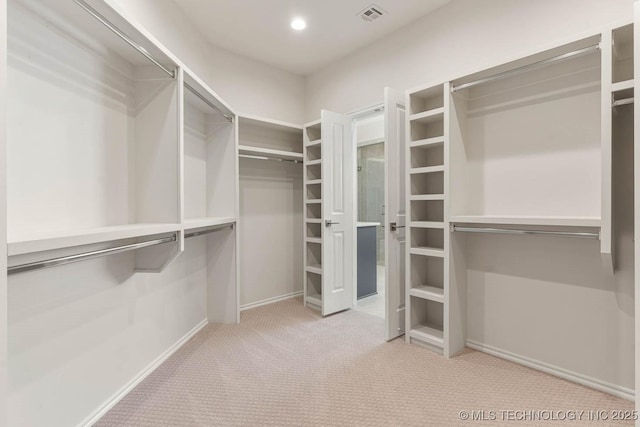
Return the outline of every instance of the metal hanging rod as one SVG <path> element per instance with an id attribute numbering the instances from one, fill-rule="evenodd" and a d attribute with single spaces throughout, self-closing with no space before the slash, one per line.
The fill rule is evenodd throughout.
<path id="1" fill-rule="evenodd" d="M 454 92 L 464 89 L 483 84 L 496 80 L 507 77 L 522 74 L 531 68 L 535 68 L 566 60 L 593 52 L 600 49 L 600 45 L 596 44 L 591 46 L 574 51 L 536 62 L 503 72 L 481 79 L 452 87 L 451 91 Z"/>
<path id="2" fill-rule="evenodd" d="M 215 227 L 200 231 L 196 231 L 188 233 L 185 234 L 185 239 L 199 236 L 208 234 L 226 229 L 233 229 L 235 225 L 231 224 L 227 224 L 225 225 L 217 226 Z"/>
<path id="3" fill-rule="evenodd" d="M 106 249 L 93 251 L 80 254 L 59 257 L 46 260 L 28 263 L 12 266 L 7 268 L 7 274 L 9 275 L 58 266 L 115 254 L 148 247 L 177 241 L 177 235 L 174 234 L 169 237 L 115 247 Z"/>
<path id="4" fill-rule="evenodd" d="M 143 47 L 129 37 L 102 15 L 83 0 L 74 0 L 74 2 L 84 9 L 87 12 L 104 25 L 115 34 L 140 53 L 157 66 L 168 75 L 172 78 L 176 78 L 176 72 L 167 68 L 158 61 Z"/>
<path id="5" fill-rule="evenodd" d="M 452 227 L 452 231 L 457 232 L 482 233 L 502 234 L 519 235 L 543 235 L 561 237 L 569 237 L 591 239 L 600 239 L 600 234 L 592 232 L 575 232 L 553 231 L 532 230 L 512 229 L 489 228 L 473 227 L 465 227 L 454 225 Z"/>
<path id="6" fill-rule="evenodd" d="M 264 156 L 259 156 L 243 154 L 239 154 L 239 157 L 244 158 L 262 160 L 267 160 L 283 162 L 287 162 L 297 164 L 303 164 L 302 160 L 289 159 L 285 159 L 281 158 Z"/>
<path id="7" fill-rule="evenodd" d="M 212 103 L 205 97 L 187 83 L 185 82 L 184 84 L 185 88 L 186 88 L 202 101 L 209 106 L 215 110 L 219 112 L 230 122 L 232 122 L 233 118 L 223 112 L 216 106 Z"/>
<path id="8" fill-rule="evenodd" d="M 634 102 L 634 97 L 631 97 L 627 98 L 616 100 L 613 101 L 612 106 L 615 107 L 624 105 L 633 104 Z"/>

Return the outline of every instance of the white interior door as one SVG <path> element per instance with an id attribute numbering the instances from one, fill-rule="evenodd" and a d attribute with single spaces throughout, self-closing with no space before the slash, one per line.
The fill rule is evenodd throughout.
<path id="1" fill-rule="evenodd" d="M 406 221 L 406 194 L 404 174 L 405 170 L 405 110 L 403 93 L 387 87 L 385 91 L 385 217 L 385 253 L 386 313 L 387 339 L 390 340 L 404 334 L 405 312 L 405 269 Z"/>
<path id="2" fill-rule="evenodd" d="M 322 261 L 323 269 L 322 292 L 322 314 L 327 315 L 350 308 L 353 304 L 353 294 L 355 287 L 356 245 L 355 241 L 356 231 L 355 168 L 355 148 L 353 134 L 352 119 L 343 115 L 324 110 L 321 114 L 322 154 L 322 196 L 323 206 Z"/>

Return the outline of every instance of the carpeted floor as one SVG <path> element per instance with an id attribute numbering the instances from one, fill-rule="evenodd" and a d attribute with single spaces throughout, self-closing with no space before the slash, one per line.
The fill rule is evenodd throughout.
<path id="1" fill-rule="evenodd" d="M 382 319 L 353 310 L 325 318 L 304 307 L 298 298 L 243 312 L 241 325 L 209 325 L 192 339 L 111 410 L 97 425 L 102 426 L 336 426 L 428 426 L 485 425 L 547 426 L 556 425 L 613 425 L 612 421 L 588 423 L 586 412 L 581 421 L 502 421 L 502 410 L 633 410 L 632 403 L 478 352 L 467 350 L 450 361 L 419 347 L 406 345 L 402 338 L 387 343 L 382 340 Z M 459 417 L 460 410 L 485 410 L 485 418 L 496 416 L 497 420 L 463 422 Z"/>

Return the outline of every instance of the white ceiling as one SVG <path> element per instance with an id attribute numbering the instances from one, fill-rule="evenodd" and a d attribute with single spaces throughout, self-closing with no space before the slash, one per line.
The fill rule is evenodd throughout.
<path id="1" fill-rule="evenodd" d="M 400 28 L 445 4 L 451 0 L 174 0 L 201 33 L 205 35 L 210 43 L 297 74 L 307 75 L 356 50 Z M 366 22 L 356 14 L 372 4 L 377 5 L 387 13 L 374 22 Z M 300 33 L 290 28 L 291 19 L 298 16 L 306 18 L 308 28 Z"/>

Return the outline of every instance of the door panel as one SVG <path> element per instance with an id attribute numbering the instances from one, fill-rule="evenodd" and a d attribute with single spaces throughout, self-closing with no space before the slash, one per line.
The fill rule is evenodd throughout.
<path id="1" fill-rule="evenodd" d="M 387 213 L 385 217 L 385 251 L 386 315 L 387 339 L 390 340 L 403 334 L 405 327 L 405 279 L 406 213 L 406 188 L 404 176 L 406 166 L 405 159 L 406 155 L 405 144 L 405 110 L 403 93 L 389 88 L 385 88 L 385 204 Z"/>
<path id="2" fill-rule="evenodd" d="M 326 315 L 351 308 L 355 289 L 355 267 L 356 263 L 355 242 L 356 223 L 355 208 L 355 149 L 353 138 L 352 120 L 343 115 L 323 110 L 321 118 L 323 141 L 323 156 L 322 177 L 324 233 L 322 238 L 323 255 L 322 314 Z"/>

